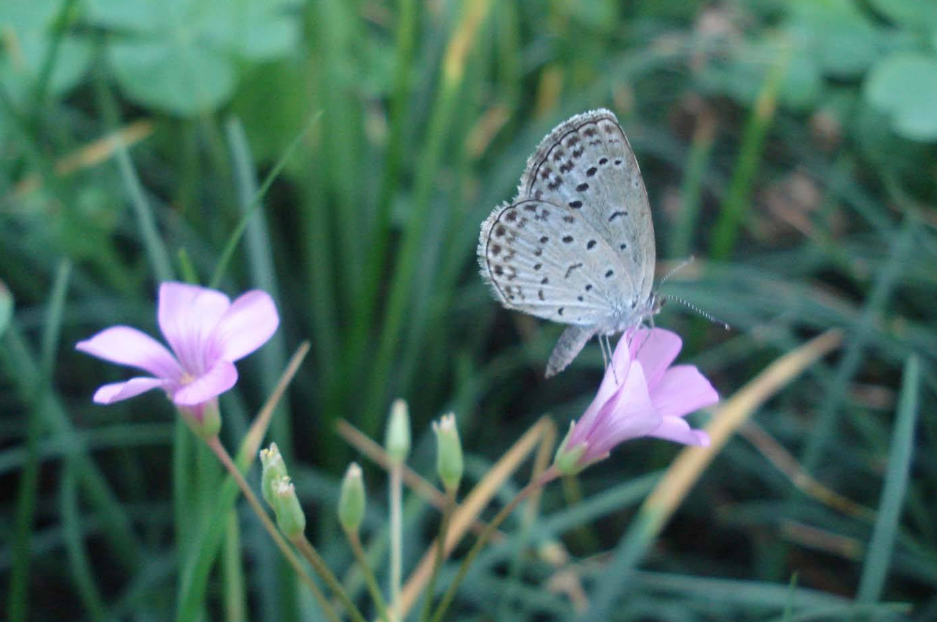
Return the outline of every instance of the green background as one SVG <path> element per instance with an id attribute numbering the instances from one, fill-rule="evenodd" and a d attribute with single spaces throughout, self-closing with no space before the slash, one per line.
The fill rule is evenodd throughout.
<path id="1" fill-rule="evenodd" d="M 475 250 L 479 225 L 493 207 L 511 198 L 527 157 L 550 128 L 572 114 L 603 106 L 615 110 L 638 156 L 654 213 L 660 274 L 692 254 L 697 260 L 661 288 L 732 324 L 728 332 L 671 303 L 655 321 L 685 337 L 680 361 L 695 363 L 728 399 L 773 360 L 830 327 L 843 330 L 843 344 L 754 413 L 753 420 L 809 475 L 862 509 L 851 514 L 803 491 L 749 435 L 731 439 L 639 562 L 632 582 L 591 614 L 605 620 L 769 620 L 937 619 L 937 420 L 933 406 L 937 388 L 937 3 L 914 0 L 757 0 L 699 4 L 680 1 L 317 0 L 16 0 L 0 2 L 0 564 L 0 597 L 9 620 L 172 620 L 185 584 L 184 561 L 217 493 L 221 473 L 156 393 L 106 408 L 90 403 L 94 388 L 130 373 L 74 352 L 74 342 L 118 322 L 156 333 L 154 300 L 158 281 L 176 278 L 215 284 L 232 296 L 256 286 L 273 294 L 284 320 L 273 342 L 239 365 L 241 383 L 222 399 L 224 443 L 233 450 L 297 344 L 308 339 L 312 348 L 270 430 L 287 459 L 309 518 L 308 535 L 342 577 L 351 559 L 333 517 L 339 476 L 356 454 L 334 433 L 335 420 L 343 417 L 379 441 L 391 399 L 407 398 L 414 423 L 413 467 L 432 479 L 434 460 L 429 421 L 450 410 L 458 415 L 470 484 L 539 416 L 550 413 L 562 431 L 588 404 L 602 376 L 602 358 L 593 342 L 566 372 L 546 382 L 541 371 L 562 327 L 506 311 L 493 300 L 477 273 Z M 453 620 L 575 620 L 580 600 L 550 586 L 560 570 L 569 571 L 590 601 L 609 586 L 604 565 L 618 562 L 636 507 L 680 447 L 637 439 L 573 481 L 547 489 L 540 518 L 523 530 L 520 512 L 502 528 L 512 538 L 480 557 L 449 614 Z M 255 517 L 240 505 L 241 548 L 232 540 L 195 610 L 204 619 L 319 620 L 320 615 L 283 565 Z M 368 465 L 369 512 L 364 535 L 385 578 L 386 478 Z M 413 499 L 406 506 L 405 569 L 411 569 L 436 530 L 438 516 Z M 557 568 L 544 552 L 559 544 L 570 560 Z M 100 141 L 129 126 L 131 145 Z M 445 586 L 456 569 L 450 562 L 439 581 Z M 243 214 L 257 208 L 241 238 Z"/>

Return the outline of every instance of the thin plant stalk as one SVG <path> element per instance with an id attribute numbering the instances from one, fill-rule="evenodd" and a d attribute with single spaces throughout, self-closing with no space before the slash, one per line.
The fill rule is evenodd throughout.
<path id="1" fill-rule="evenodd" d="M 437 537 L 435 550 L 435 556 L 432 570 L 425 594 L 423 607 L 421 617 L 421 622 L 429 622 L 432 610 L 433 597 L 439 572 L 445 556 L 445 544 L 447 537 L 450 520 L 455 503 L 455 490 L 449 490 L 447 494 L 441 523 L 439 533 Z"/>
<path id="2" fill-rule="evenodd" d="M 303 556 L 313 567 L 343 605 L 355 622 L 367 622 L 363 615 L 350 598 L 341 584 L 328 567 L 324 560 L 308 540 L 303 533 L 299 533 L 290 540 Z"/>
<path id="3" fill-rule="evenodd" d="M 402 465 L 396 462 L 391 468 L 390 477 L 390 569 L 391 595 L 391 609 L 394 622 L 399 622 L 401 618 L 402 553 L 403 530 L 402 525 Z"/>
<path id="4" fill-rule="evenodd" d="M 495 517 L 478 537 L 476 541 L 462 562 L 456 576 L 448 588 L 434 614 L 431 622 L 441 622 L 445 614 L 474 560 L 484 547 L 490 537 L 498 527 L 517 507 L 523 500 L 549 482 L 557 477 L 558 473 L 555 468 L 551 467 L 537 479 L 530 483 L 515 496 Z"/>
<path id="5" fill-rule="evenodd" d="M 357 563 L 361 571 L 370 594 L 382 622 L 390 622 L 388 615 L 387 605 L 382 595 L 375 576 L 372 570 L 366 553 L 362 545 L 359 532 L 356 530 L 347 530 L 346 528 L 345 532 Z"/>
<path id="6" fill-rule="evenodd" d="M 301 579 L 305 583 L 319 603 L 329 620 L 333 622 L 339 622 L 340 620 L 327 599 L 303 567 L 301 563 L 273 523 L 239 470 L 217 436 L 205 440 L 206 444 L 212 449 L 221 462 L 225 466 L 277 546 Z M 328 579 L 324 575 L 322 578 L 328 583 Z M 314 565 L 315 570 L 321 570 Z"/>

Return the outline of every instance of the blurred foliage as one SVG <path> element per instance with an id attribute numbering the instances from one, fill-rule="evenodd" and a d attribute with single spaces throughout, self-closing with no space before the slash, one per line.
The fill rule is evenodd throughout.
<path id="1" fill-rule="evenodd" d="M 512 197 L 526 158 L 549 128 L 572 114 L 604 105 L 616 111 L 638 155 L 654 211 L 661 274 L 691 252 L 701 258 L 662 287 L 731 323 L 730 333 L 669 305 L 657 321 L 685 336 L 685 352 L 728 397 L 776 357 L 832 326 L 845 331 L 843 351 L 816 366 L 758 412 L 754 420 L 778 443 L 767 447 L 753 435 L 730 441 L 644 560 L 634 586 L 606 616 L 616 620 L 712 620 L 793 617 L 851 620 L 900 610 L 919 620 L 937 619 L 937 452 L 937 312 L 937 3 L 921 0 L 574 1 L 494 0 L 7 0 L 0 3 L 0 278 L 17 302 L 0 286 L 0 529 L 17 536 L 0 547 L 0 584 L 17 621 L 29 596 L 31 619 L 172 618 L 186 578 L 181 570 L 211 505 L 205 497 L 216 474 L 156 394 L 104 409 L 89 403 L 94 386 L 129 374 L 75 354 L 73 342 L 117 322 L 153 331 L 156 282 L 165 271 L 209 282 L 228 243 L 239 242 L 219 286 L 232 295 L 256 286 L 273 293 L 284 319 L 277 341 L 240 365 L 242 381 L 223 401 L 225 443 L 234 448 L 298 341 L 309 338 L 313 349 L 271 428 L 308 507 L 332 508 L 349 451 L 333 433 L 340 417 L 378 438 L 392 398 L 408 398 L 417 436 L 412 464 L 424 474 L 432 473 L 430 418 L 455 410 L 466 451 L 466 479 L 474 481 L 537 417 L 549 412 L 562 429 L 587 406 L 602 374 L 599 348 L 593 345 L 563 375 L 543 381 L 545 359 L 561 329 L 499 308 L 477 276 L 475 253 L 479 224 L 493 207 Z M 603 553 L 620 545 L 650 474 L 668 465 L 676 447 L 638 440 L 583 475 L 578 485 L 546 492 L 541 521 L 482 556 L 452 615 L 488 619 L 571 619 L 602 576 Z M 244 514 L 245 600 L 258 620 L 316 620 L 254 519 Z M 439 518 L 415 503 L 409 512 L 405 568 L 413 568 Z M 330 563 L 343 569 L 350 557 L 329 510 L 309 527 Z M 853 513 L 801 488 L 786 459 L 855 505 Z M 363 528 L 383 565 L 384 515 L 378 490 Z M 234 583 L 217 571 L 203 609 L 214 620 Z M 245 215 L 256 207 L 242 239 L 233 237 Z M 888 470 L 898 456 L 908 479 Z M 522 516 L 502 531 L 520 532 Z M 372 467 L 365 482 L 384 482 Z"/>

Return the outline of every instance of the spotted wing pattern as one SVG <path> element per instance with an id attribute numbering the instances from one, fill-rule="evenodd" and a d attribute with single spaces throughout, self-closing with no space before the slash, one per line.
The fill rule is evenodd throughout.
<path id="1" fill-rule="evenodd" d="M 568 207 L 539 200 L 523 200 L 497 208 L 482 225 L 478 254 L 483 274 L 504 306 L 553 321 L 586 326 L 600 324 L 613 313 L 615 301 L 622 298 L 622 266 L 616 253 L 580 213 Z"/>
<path id="2" fill-rule="evenodd" d="M 625 308 L 645 305 L 651 293 L 655 264 L 655 242 L 652 218 L 646 191 L 637 161 L 628 141 L 614 114 L 607 110 L 601 109 L 574 116 L 558 126 L 545 137 L 529 160 L 520 182 L 517 200 L 535 199 L 567 207 L 584 219 L 615 253 L 624 269 L 618 277 L 622 282 L 623 299 L 618 302 Z"/>

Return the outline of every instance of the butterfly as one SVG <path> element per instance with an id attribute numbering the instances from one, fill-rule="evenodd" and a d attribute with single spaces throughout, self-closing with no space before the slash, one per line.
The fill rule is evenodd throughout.
<path id="1" fill-rule="evenodd" d="M 604 353 L 612 354 L 606 337 L 637 327 L 659 311 L 664 300 L 652 292 L 656 256 L 653 223 L 645 186 L 633 151 L 615 115 L 610 110 L 600 109 L 576 115 L 557 126 L 545 137 L 527 163 L 515 199 L 496 208 L 482 224 L 477 251 L 482 276 L 504 307 L 568 325 L 561 335 L 548 360 L 545 376 L 549 378 L 566 368 L 593 336 L 598 336 Z"/>

